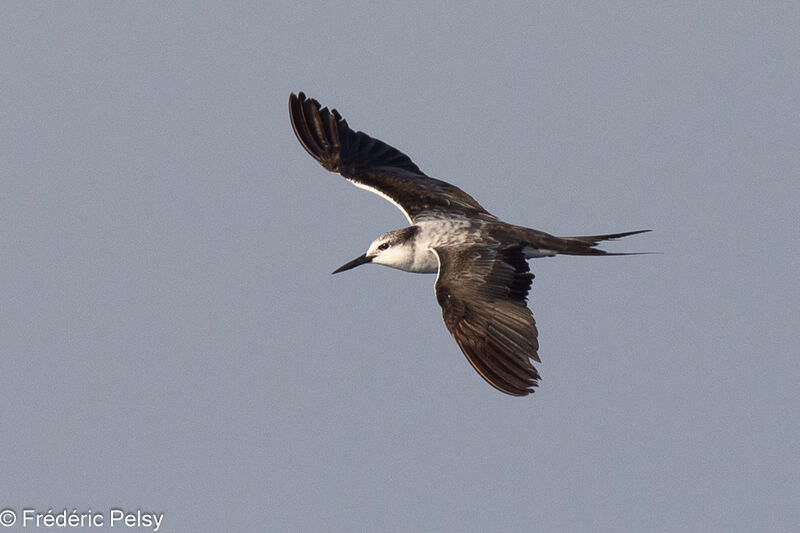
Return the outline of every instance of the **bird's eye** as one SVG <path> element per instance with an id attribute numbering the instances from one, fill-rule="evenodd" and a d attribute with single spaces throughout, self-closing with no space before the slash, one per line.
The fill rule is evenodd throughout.
<path id="1" fill-rule="evenodd" d="M 388 242 L 386 242 L 381 244 L 380 244 L 377 249 L 382 251 L 388 249 L 390 245 Z"/>

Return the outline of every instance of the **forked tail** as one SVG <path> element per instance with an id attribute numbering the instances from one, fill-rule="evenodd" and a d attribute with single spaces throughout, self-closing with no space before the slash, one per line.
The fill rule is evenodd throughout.
<path id="1" fill-rule="evenodd" d="M 652 253 L 652 252 L 608 252 L 594 247 L 604 241 L 616 239 L 651 231 L 652 230 L 638 230 L 634 231 L 620 233 L 588 236 L 579 236 L 559 237 L 560 245 L 555 251 L 559 254 L 572 255 L 636 255 Z"/>

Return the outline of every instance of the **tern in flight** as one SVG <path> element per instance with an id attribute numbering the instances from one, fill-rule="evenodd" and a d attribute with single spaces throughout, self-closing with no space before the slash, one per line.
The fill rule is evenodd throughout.
<path id="1" fill-rule="evenodd" d="M 406 155 L 389 145 L 360 131 L 353 131 L 335 109 L 321 108 L 319 103 L 301 93 L 289 97 L 289 113 L 294 132 L 304 149 L 327 170 L 338 173 L 358 187 L 371 191 L 396 205 L 408 219 L 410 226 L 385 233 L 373 241 L 365 253 L 337 269 L 337 273 L 368 263 L 375 263 L 413 273 L 437 273 L 435 292 L 447 328 L 475 370 L 492 386 L 509 395 L 524 396 L 532 392 L 541 377 L 531 361 L 539 362 L 536 322 L 526 303 L 533 277 L 526 260 L 557 255 L 632 255 L 621 253 L 609 253 L 595 247 L 602 241 L 642 233 L 648 230 L 589 236 L 557 237 L 541 231 L 505 223 L 485 210 L 477 201 L 456 186 L 428 176 Z"/>

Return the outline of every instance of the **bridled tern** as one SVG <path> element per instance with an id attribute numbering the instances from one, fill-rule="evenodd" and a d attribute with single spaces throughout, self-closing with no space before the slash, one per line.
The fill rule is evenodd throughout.
<path id="1" fill-rule="evenodd" d="M 526 304 L 533 277 L 526 260 L 557 255 L 632 255 L 623 253 L 609 253 L 595 247 L 601 242 L 649 231 L 643 230 L 603 235 L 558 237 L 536 230 L 505 223 L 489 213 L 472 197 L 457 187 L 424 174 L 410 158 L 395 148 L 362 132 L 353 131 L 335 109 L 329 110 L 301 93 L 289 97 L 290 118 L 296 136 L 306 151 L 327 170 L 338 173 L 358 187 L 371 191 L 396 205 L 408 219 L 410 226 L 385 233 L 373 241 L 365 253 L 337 269 L 335 274 L 370 262 L 414 273 L 437 273 L 435 292 L 446 326 L 473 367 L 490 384 L 508 395 L 523 396 L 531 393 L 541 377 L 531 361 L 539 362 L 537 332 L 534 318 Z"/>

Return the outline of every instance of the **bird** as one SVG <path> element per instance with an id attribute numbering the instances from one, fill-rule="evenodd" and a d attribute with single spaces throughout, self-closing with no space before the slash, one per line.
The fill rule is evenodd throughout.
<path id="1" fill-rule="evenodd" d="M 437 273 L 434 288 L 445 325 L 471 365 L 484 380 L 501 392 L 513 396 L 525 396 L 533 392 L 542 378 L 533 363 L 540 363 L 537 324 L 526 302 L 534 278 L 527 260 L 558 255 L 596 256 L 633 255 L 637 253 L 610 253 L 596 247 L 602 242 L 651 231 L 641 230 L 601 235 L 557 237 L 541 231 L 503 222 L 483 208 L 474 198 L 456 186 L 425 174 L 406 154 L 384 142 L 365 133 L 351 129 L 336 109 L 321 106 L 318 101 L 300 92 L 289 96 L 289 114 L 294 133 L 304 149 L 326 170 L 340 174 L 355 186 L 373 192 L 398 207 L 409 221 L 409 226 L 384 233 L 371 242 L 366 252 L 335 270 L 333 275 L 370 262 L 413 273 Z"/>

